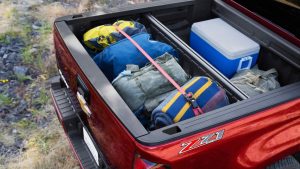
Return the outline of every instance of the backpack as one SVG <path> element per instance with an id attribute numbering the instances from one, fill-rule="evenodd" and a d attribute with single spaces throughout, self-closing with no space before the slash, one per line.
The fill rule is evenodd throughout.
<path id="1" fill-rule="evenodd" d="M 233 78 L 230 79 L 231 82 L 249 96 L 251 97 L 256 95 L 270 91 L 280 87 L 280 84 L 277 80 L 278 73 L 277 73 L 276 69 L 273 68 L 266 71 L 265 71 L 258 69 L 257 65 L 251 69 L 247 70 L 243 70 L 235 74 Z"/>
<path id="2" fill-rule="evenodd" d="M 137 65 L 141 67 L 145 66 L 149 61 L 143 55 L 128 39 L 123 39 L 105 48 L 102 52 L 98 54 L 93 58 L 95 62 L 110 81 L 117 77 L 122 71 L 126 69 L 126 64 L 133 64 Z M 173 56 L 177 57 L 177 53 L 171 46 L 161 42 L 150 40 L 150 35 L 146 33 L 140 33 L 132 36 L 132 38 L 140 44 L 150 56 L 154 59 L 162 55 L 167 52 Z"/>
<path id="3" fill-rule="evenodd" d="M 127 34 L 132 35 L 142 32 L 146 32 L 146 29 L 144 25 L 134 21 L 127 21 L 121 20 L 116 22 L 112 25 L 109 24 L 103 25 L 98 26 L 86 32 L 83 36 L 83 40 L 84 44 L 88 47 L 91 52 L 97 52 L 101 51 L 106 47 L 124 38 L 116 29 L 114 25 L 117 25 L 127 33 Z"/>
<path id="4" fill-rule="evenodd" d="M 213 81 L 207 77 L 201 76 L 199 77 L 194 77 L 182 87 L 187 93 L 192 92 L 194 95 L 195 100 L 200 107 L 204 113 L 225 106 L 229 104 L 228 98 L 227 97 L 225 91 L 221 88 Z M 191 105 L 181 93 L 175 90 L 156 108 L 153 110 L 151 119 L 153 124 L 154 128 L 158 128 L 166 126 L 195 116 Z"/>
<path id="5" fill-rule="evenodd" d="M 152 64 L 149 64 L 144 67 L 139 69 L 138 65 L 127 65 L 127 69 L 120 73 L 118 77 L 111 82 L 120 95 L 144 126 L 146 126 L 151 116 L 151 112 L 176 88 L 165 78 L 163 76 Z M 182 85 L 187 82 L 189 77 L 177 62 L 175 58 L 171 55 L 167 53 L 156 58 L 155 60 L 161 67 L 165 69 L 168 73 L 178 84 Z"/>

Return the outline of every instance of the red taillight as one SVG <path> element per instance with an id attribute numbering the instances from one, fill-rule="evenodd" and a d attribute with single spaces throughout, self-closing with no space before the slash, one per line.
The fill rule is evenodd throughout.
<path id="1" fill-rule="evenodd" d="M 154 163 L 144 159 L 142 159 L 138 154 L 135 159 L 133 169 L 170 169 L 170 167 L 164 166 L 166 165 Z"/>

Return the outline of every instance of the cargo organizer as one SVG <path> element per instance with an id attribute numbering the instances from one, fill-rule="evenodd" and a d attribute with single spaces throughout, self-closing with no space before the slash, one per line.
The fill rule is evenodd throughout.
<path id="1" fill-rule="evenodd" d="M 190 46 L 197 52 L 214 66 L 222 73 L 227 77 L 230 78 L 237 72 L 245 69 L 249 69 L 255 65 L 259 54 L 260 46 L 255 42 L 219 18 L 215 18 L 217 19 L 213 19 L 195 23 L 192 25 L 190 37 Z"/>

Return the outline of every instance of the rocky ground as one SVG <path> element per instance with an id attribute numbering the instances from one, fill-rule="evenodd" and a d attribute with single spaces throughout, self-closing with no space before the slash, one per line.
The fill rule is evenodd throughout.
<path id="1" fill-rule="evenodd" d="M 53 45 L 52 34 L 52 23 L 56 17 L 79 12 L 96 10 L 129 4 L 144 2 L 144 0 L 135 0 L 131 1 L 123 0 L 93 0 L 89 1 L 69 0 L 30 0 L 26 1 L 16 0 L 0 0 L 0 168 L 78 168 L 78 165 L 71 152 L 65 140 L 62 129 L 59 125 L 49 98 L 49 88 L 48 79 L 56 75 L 55 59 Z"/>

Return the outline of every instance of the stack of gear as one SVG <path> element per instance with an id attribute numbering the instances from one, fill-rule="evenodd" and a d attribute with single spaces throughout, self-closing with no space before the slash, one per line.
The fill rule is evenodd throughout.
<path id="1" fill-rule="evenodd" d="M 143 32 L 147 32 L 145 26 L 137 22 L 133 21 L 127 21 L 121 20 L 116 22 L 112 25 L 101 25 L 94 28 L 86 32 L 83 36 L 83 41 L 86 46 L 91 50 L 95 52 L 99 52 L 101 51 L 108 46 L 122 39 L 124 39 L 124 36 L 122 35 L 116 30 L 115 25 L 116 25 L 125 31 L 127 34 L 132 35 Z"/>
<path id="2" fill-rule="evenodd" d="M 101 53 L 97 54 L 93 59 L 113 85 L 120 95 L 144 126 L 151 129 L 158 128 L 187 119 L 229 104 L 225 91 L 209 78 L 205 77 L 195 77 L 189 81 L 189 77 L 177 62 L 178 57 L 176 52 L 170 45 L 150 39 L 150 34 L 147 34 L 144 26 L 136 22 L 118 21 L 111 26 L 107 25 L 103 25 L 95 28 L 87 32 L 84 36 L 84 42 L 90 49 L 101 51 Z M 147 64 L 150 60 L 151 64 Z"/>
<path id="3" fill-rule="evenodd" d="M 267 71 L 259 70 L 257 66 L 256 66 L 249 70 L 244 70 L 237 73 L 234 76 L 230 81 L 249 96 L 253 96 L 273 90 L 280 87 L 280 85 L 277 79 L 278 74 L 276 70 L 273 68 Z"/>
<path id="4" fill-rule="evenodd" d="M 175 81 L 179 79 L 173 79 L 173 78 L 168 71 L 168 68 L 162 68 L 159 63 L 155 62 L 147 52 L 132 38 L 123 31 L 117 27 L 117 30 L 125 36 L 140 52 L 144 57 L 148 59 L 151 63 L 164 77 L 169 83 L 173 85 L 176 90 L 169 95 L 159 106 L 152 111 L 152 118 L 151 120 L 152 124 L 150 128 L 159 128 L 199 115 L 205 112 L 209 111 L 228 105 L 229 103 L 228 99 L 224 90 L 221 88 L 214 82 L 210 79 L 206 77 L 196 77 L 191 80 L 183 87 Z"/>
<path id="5" fill-rule="evenodd" d="M 163 76 L 152 64 L 149 64 L 139 70 L 138 65 L 127 65 L 127 69 L 119 74 L 119 75 L 112 83 L 115 88 L 130 108 L 135 114 L 142 123 L 146 126 L 150 120 L 149 112 L 151 112 L 171 93 L 169 92 L 175 89 L 173 85 L 165 78 Z M 156 58 L 155 60 L 178 84 L 182 85 L 187 82 L 189 77 L 177 62 L 175 58 L 171 55 L 167 53 Z"/>

